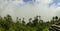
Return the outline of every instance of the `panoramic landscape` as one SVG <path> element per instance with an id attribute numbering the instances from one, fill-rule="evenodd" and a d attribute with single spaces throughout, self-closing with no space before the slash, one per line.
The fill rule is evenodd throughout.
<path id="1" fill-rule="evenodd" d="M 0 0 L 0 31 L 60 31 L 60 0 Z"/>

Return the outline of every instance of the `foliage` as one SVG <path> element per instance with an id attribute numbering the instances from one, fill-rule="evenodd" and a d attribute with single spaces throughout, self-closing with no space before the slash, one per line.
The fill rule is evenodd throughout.
<path id="1" fill-rule="evenodd" d="M 51 21 L 44 22 L 41 18 L 41 16 L 37 16 L 33 18 L 35 19 L 33 21 L 32 18 L 30 18 L 28 23 L 25 22 L 24 17 L 21 21 L 21 19 L 17 17 L 16 21 L 18 22 L 13 22 L 13 20 L 11 16 L 10 15 L 6 15 L 8 16 L 2 17 L 0 15 L 0 31 L 46 31 L 44 30 L 48 31 L 49 27 L 53 24 L 57 24 L 60 23 L 60 18 L 58 18 L 58 16 L 53 17 Z"/>

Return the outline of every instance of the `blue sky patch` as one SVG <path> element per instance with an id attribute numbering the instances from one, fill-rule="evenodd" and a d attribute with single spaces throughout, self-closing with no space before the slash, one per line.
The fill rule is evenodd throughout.
<path id="1" fill-rule="evenodd" d="M 31 2 L 35 2 L 35 0 L 24 0 L 22 1 L 26 3 Z"/>
<path id="2" fill-rule="evenodd" d="M 29 2 L 33 0 L 31 0 L 22 0 L 25 2 Z"/>
<path id="3" fill-rule="evenodd" d="M 56 6 L 60 6 L 60 0 L 53 0 L 51 1 L 53 2 L 49 3 L 49 7 L 53 5 Z"/>

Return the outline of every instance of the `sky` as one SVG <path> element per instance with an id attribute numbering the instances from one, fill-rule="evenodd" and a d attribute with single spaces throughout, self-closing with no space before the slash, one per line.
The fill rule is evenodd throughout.
<path id="1" fill-rule="evenodd" d="M 0 0 L 0 14 L 2 17 L 8 15 L 6 14 L 10 14 L 13 18 L 14 19 L 17 17 L 21 18 L 25 18 L 26 19 L 26 23 L 27 22 L 29 18 L 33 18 L 38 15 L 41 16 L 44 21 L 52 20 L 50 19 L 54 16 L 56 16 L 60 17 L 59 12 L 60 14 L 60 0 Z"/>

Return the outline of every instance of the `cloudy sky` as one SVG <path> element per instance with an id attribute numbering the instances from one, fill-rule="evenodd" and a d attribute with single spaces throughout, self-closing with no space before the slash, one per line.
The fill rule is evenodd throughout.
<path id="1" fill-rule="evenodd" d="M 7 16 L 5 15 L 9 14 L 14 18 L 18 17 L 23 18 L 24 16 L 26 20 L 27 19 L 31 17 L 33 18 L 34 17 L 37 15 L 40 15 L 42 18 L 43 19 L 48 21 L 49 20 L 54 16 L 59 16 L 60 18 L 59 12 L 60 14 L 60 0 L 0 0 L 0 15 L 3 16 Z"/>

